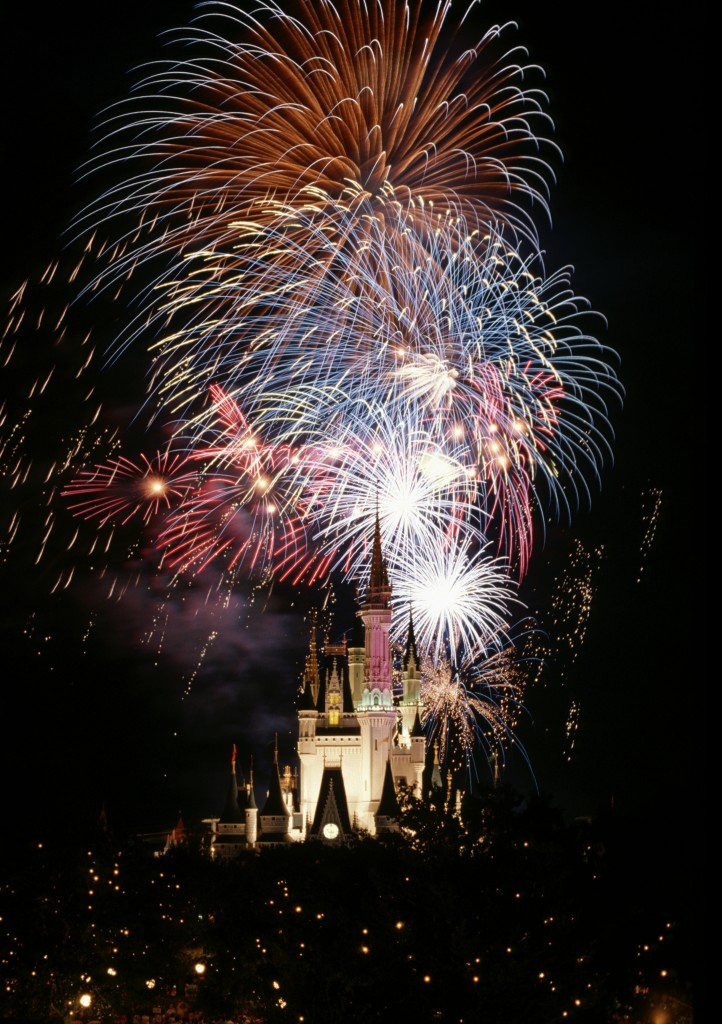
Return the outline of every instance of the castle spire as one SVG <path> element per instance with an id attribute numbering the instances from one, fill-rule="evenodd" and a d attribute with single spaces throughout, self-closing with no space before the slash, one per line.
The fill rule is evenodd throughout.
<path id="1" fill-rule="evenodd" d="M 371 569 L 365 604 L 374 607 L 388 608 L 391 594 L 391 588 L 389 582 L 386 564 L 382 554 L 380 522 L 379 514 L 377 506 L 375 521 Z"/>
<path id="2" fill-rule="evenodd" d="M 315 608 L 310 613 L 311 625 L 311 631 L 309 653 L 307 654 L 303 676 L 303 691 L 304 709 L 309 710 L 316 706 L 320 685 L 320 675 L 317 644 L 317 612 Z"/>
<path id="3" fill-rule="evenodd" d="M 419 659 L 414 630 L 412 610 L 409 606 L 409 623 L 406 647 L 404 658 L 404 664 L 407 668 L 411 658 L 413 658 L 415 664 L 419 666 Z"/>
<path id="4" fill-rule="evenodd" d="M 256 809 L 257 805 L 256 804 L 254 792 L 254 780 L 253 757 L 251 754 L 250 763 L 247 808 Z"/>

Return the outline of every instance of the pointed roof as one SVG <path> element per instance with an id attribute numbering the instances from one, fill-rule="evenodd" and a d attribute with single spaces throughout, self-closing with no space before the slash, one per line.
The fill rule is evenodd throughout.
<path id="1" fill-rule="evenodd" d="M 388 607 L 391 593 L 386 564 L 383 558 L 381 546 L 381 536 L 379 515 L 377 507 L 375 522 L 371 569 L 368 587 L 366 592 L 365 601 L 366 606 L 374 606 Z"/>
<path id="2" fill-rule="evenodd" d="M 253 789 L 253 759 L 251 756 L 250 764 L 249 783 L 246 783 L 245 778 L 242 773 L 238 793 L 238 802 L 241 812 L 245 815 L 245 811 L 249 809 L 256 809 L 256 804 Z"/>
<path id="3" fill-rule="evenodd" d="M 186 836 L 185 833 L 185 826 L 182 817 L 179 811 L 179 818 L 177 823 L 171 834 L 173 842 L 177 843 L 185 841 Z"/>
<path id="4" fill-rule="evenodd" d="M 304 684 L 298 700 L 298 711 L 316 711 L 316 705 L 313 698 L 312 685 L 310 680 L 304 672 Z"/>
<path id="5" fill-rule="evenodd" d="M 379 805 L 376 812 L 376 817 L 399 818 L 401 812 L 396 793 L 390 761 L 387 761 L 381 797 Z"/>
<path id="6" fill-rule="evenodd" d="M 315 706 L 315 710 L 321 713 L 324 713 L 326 709 L 326 672 L 322 672 L 320 676 L 320 680 L 317 698 Z"/>
<path id="7" fill-rule="evenodd" d="M 415 664 L 419 666 L 419 659 L 414 630 L 411 607 L 409 610 L 409 625 L 408 634 L 405 652 L 403 660 L 404 667 L 407 668 L 410 660 L 413 657 Z"/>
<path id="8" fill-rule="evenodd" d="M 223 824 L 236 823 L 241 823 L 245 820 L 239 804 L 236 778 L 235 773 L 229 781 L 224 807 L 218 821 Z"/>
<path id="9" fill-rule="evenodd" d="M 432 790 L 443 790 L 443 783 L 438 756 L 438 742 L 434 744 L 434 757 L 431 775 L 430 784 Z"/>
<path id="10" fill-rule="evenodd" d="M 246 800 L 246 809 L 251 810 L 257 810 L 257 805 L 255 799 L 254 790 L 253 767 L 253 761 L 251 760 L 250 774 Z"/>
<path id="11" fill-rule="evenodd" d="M 411 737 L 424 737 L 424 733 L 421 722 L 419 706 L 417 704 L 413 726 L 411 732 Z"/>
<path id="12" fill-rule="evenodd" d="M 244 819 L 239 804 L 239 796 L 236 772 L 236 747 L 234 743 L 233 747 L 231 761 L 231 773 L 227 790 L 224 808 L 219 818 L 219 822 L 224 824 L 229 823 L 241 823 Z"/>
<path id="13" fill-rule="evenodd" d="M 324 766 L 320 789 L 313 822 L 309 834 L 312 838 L 323 838 L 323 827 L 329 823 L 336 824 L 341 836 L 349 836 L 352 831 L 345 786 L 341 766 Z"/>
<path id="14" fill-rule="evenodd" d="M 276 741 L 276 746 L 274 754 L 274 764 L 271 772 L 268 796 L 261 812 L 261 817 L 268 816 L 290 816 L 288 809 L 283 798 L 279 771 L 278 766 L 278 748 Z"/>

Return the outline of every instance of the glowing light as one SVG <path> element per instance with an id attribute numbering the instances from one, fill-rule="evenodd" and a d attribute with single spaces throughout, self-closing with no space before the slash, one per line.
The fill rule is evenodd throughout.
<path id="1" fill-rule="evenodd" d="M 394 604 L 399 613 L 404 609 L 413 608 L 416 635 L 423 648 L 437 658 L 446 647 L 455 662 L 460 647 L 466 652 L 480 648 L 488 637 L 495 636 L 507 626 L 510 603 L 518 602 L 502 562 L 488 557 L 485 551 L 474 552 L 468 542 L 456 547 L 430 545 L 406 558 L 392 578 Z"/>
<path id="2" fill-rule="evenodd" d="M 142 454 L 139 462 L 133 462 L 124 456 L 111 460 L 106 464 L 79 471 L 62 493 L 63 497 L 70 499 L 69 506 L 74 513 L 85 518 L 95 518 L 102 524 L 110 522 L 125 524 L 134 517 L 138 516 L 147 522 L 162 510 L 170 509 L 173 503 L 179 503 L 195 487 L 196 477 L 185 456 L 167 451 L 157 453 L 152 460 Z"/>

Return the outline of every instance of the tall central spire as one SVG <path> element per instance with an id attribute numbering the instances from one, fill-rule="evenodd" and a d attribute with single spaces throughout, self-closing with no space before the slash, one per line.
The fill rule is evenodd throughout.
<path id="1" fill-rule="evenodd" d="M 364 704 L 392 705 L 392 686 L 389 635 L 391 624 L 391 588 L 381 546 L 381 535 L 379 514 L 377 507 L 374 534 L 370 574 L 363 603 L 358 613 L 365 626 Z"/>
<path id="2" fill-rule="evenodd" d="M 382 554 L 379 512 L 377 507 L 376 513 L 371 568 L 369 583 L 365 597 L 365 606 L 371 608 L 390 608 L 391 591 L 386 564 Z"/>

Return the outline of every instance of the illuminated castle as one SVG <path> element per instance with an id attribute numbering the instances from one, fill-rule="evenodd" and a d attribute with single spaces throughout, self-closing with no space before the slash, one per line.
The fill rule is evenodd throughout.
<path id="1" fill-rule="evenodd" d="M 394 668 L 389 634 L 391 622 L 391 589 L 382 553 L 378 517 L 375 526 L 370 577 L 359 611 L 351 643 L 325 644 L 319 653 L 314 622 L 298 708 L 299 729 L 297 750 L 300 762 L 300 775 L 287 768 L 281 776 L 276 752 L 266 801 L 260 809 L 256 806 L 252 779 L 238 787 L 234 754 L 225 809 L 214 826 L 214 856 L 233 857 L 244 848 L 312 839 L 340 843 L 362 830 L 374 835 L 398 829 L 399 809 L 396 788 L 402 784 L 420 796 L 426 757 L 425 738 L 420 725 L 420 666 L 411 618 L 406 648 L 401 664 Z"/>

